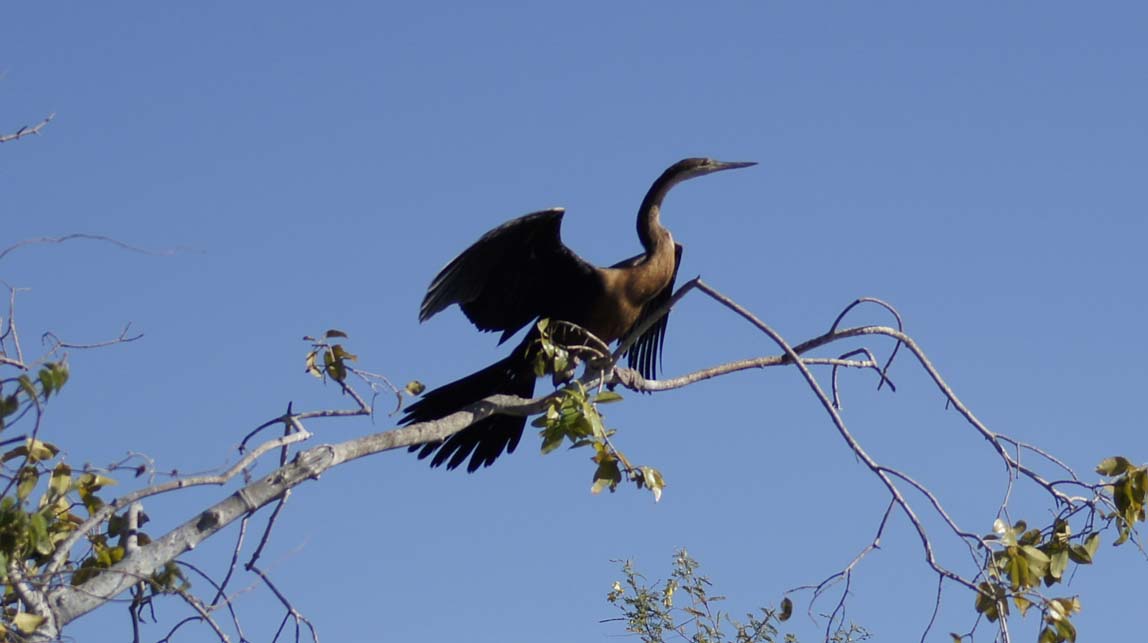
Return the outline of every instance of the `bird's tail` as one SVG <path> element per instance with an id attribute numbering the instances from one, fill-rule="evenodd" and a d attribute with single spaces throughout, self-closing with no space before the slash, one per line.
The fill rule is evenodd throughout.
<path id="1" fill-rule="evenodd" d="M 493 394 L 507 394 L 528 398 L 532 397 L 536 378 L 526 350 L 529 338 L 504 359 L 465 377 L 425 393 L 418 401 L 408 407 L 399 424 L 405 425 L 440 419 Z M 507 415 L 496 414 L 483 419 L 452 435 L 444 441 L 412 446 L 409 451 L 417 451 L 420 460 L 433 455 L 430 465 L 435 467 L 445 464 L 448 470 L 456 468 L 470 456 L 467 472 L 473 472 L 483 466 L 490 466 L 503 452 L 512 453 L 516 448 L 524 430 L 526 418 Z"/>

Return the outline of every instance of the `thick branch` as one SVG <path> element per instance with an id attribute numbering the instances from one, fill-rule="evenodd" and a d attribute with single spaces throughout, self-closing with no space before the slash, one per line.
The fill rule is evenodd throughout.
<path id="1" fill-rule="evenodd" d="M 141 578 L 146 577 L 231 523 L 278 499 L 288 490 L 308 480 L 315 479 L 334 466 L 377 453 L 443 439 L 496 411 L 527 415 L 539 412 L 546 407 L 548 397 L 524 401 L 513 396 L 495 396 L 440 420 L 377 433 L 336 444 L 320 445 L 299 453 L 293 461 L 262 478 L 245 486 L 165 535 L 140 548 L 137 553 L 77 587 L 67 586 L 58 587 L 49 594 L 49 603 L 56 613 L 58 627 L 62 627 L 127 589 Z M 225 477 L 235 475 L 242 466 L 250 465 L 250 457 L 267 450 L 259 448 L 223 475 L 202 477 L 198 484 L 221 484 Z M 139 497 L 138 491 L 114 502 L 115 506 L 122 506 Z M 154 486 L 147 495 L 159 493 Z M 157 487 L 179 486 L 177 482 Z"/>
<path id="2" fill-rule="evenodd" d="M 79 586 L 59 586 L 48 592 L 46 602 L 52 617 L 37 635 L 46 640 L 58 635 L 61 627 L 108 601 L 236 520 L 241 520 L 270 503 L 279 501 L 293 488 L 343 463 L 385 451 L 442 440 L 493 413 L 526 416 L 544 411 L 556 393 L 529 400 L 507 395 L 491 396 L 449 416 L 433 421 L 378 433 L 334 444 L 320 445 L 301 452 L 267 476 L 246 485 L 173 530 L 127 556 L 122 561 Z M 896 506 L 906 515 L 920 538 L 928 564 L 938 575 L 976 591 L 975 584 L 938 564 L 926 529 L 899 487 L 898 480 L 921 491 L 955 534 L 984 546 L 975 535 L 960 531 L 932 494 L 909 477 L 874 460 L 848 430 L 835 405 L 811 373 L 810 365 L 827 365 L 875 369 L 883 382 L 887 381 L 875 359 L 809 358 L 800 355 L 842 339 L 874 335 L 888 336 L 911 350 L 948 400 L 991 445 L 1006 462 L 1010 471 L 1024 474 L 1070 505 L 1072 501 L 1054 489 L 1053 485 L 1020 464 L 1001 443 L 1006 439 L 990 431 L 958 400 L 915 342 L 900 329 L 878 326 L 837 329 L 837 322 L 828 333 L 794 346 L 738 304 L 717 292 L 696 278 L 683 286 L 661 313 L 691 289 L 699 289 L 750 322 L 782 348 L 782 354 L 727 363 L 668 380 L 646 380 L 632 370 L 618 367 L 603 374 L 590 369 L 579 381 L 588 388 L 616 381 L 636 391 L 652 392 L 671 389 L 750 368 L 795 365 L 826 410 L 847 445 L 883 483 L 891 496 L 891 507 Z M 224 485 L 249 468 L 262 454 L 309 438 L 300 422 L 315 417 L 338 417 L 371 414 L 371 406 L 341 381 L 345 393 L 349 391 L 360 408 L 287 414 L 268 422 L 254 432 L 281 422 L 297 431 L 260 445 L 221 475 L 194 477 L 149 487 L 116 499 L 94 515 L 59 547 L 48 569 L 51 574 L 58 573 L 67 562 L 69 553 L 89 531 L 132 502 L 153 495 L 193 485 Z M 853 569 L 878 542 L 888 516 L 888 510 L 873 543 L 842 571 L 847 585 Z M 626 350 L 626 343 L 614 353 L 614 360 Z"/>

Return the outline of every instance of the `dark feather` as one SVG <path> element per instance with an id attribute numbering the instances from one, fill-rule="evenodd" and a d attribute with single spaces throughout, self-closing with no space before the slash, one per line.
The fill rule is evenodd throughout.
<path id="1" fill-rule="evenodd" d="M 668 310 L 664 315 L 644 332 L 627 351 L 626 356 L 628 367 L 637 370 L 645 379 L 655 379 L 659 370 L 669 314 Z M 668 285 L 645 305 L 635 325 L 639 327 L 653 314 L 672 297 L 683 250 L 682 244 L 675 244 L 675 267 Z M 622 263 L 633 262 L 636 258 Z"/>
<path id="2" fill-rule="evenodd" d="M 419 318 L 424 321 L 453 303 L 458 303 L 470 321 L 482 331 L 502 331 L 501 343 L 534 319 L 541 317 L 566 318 L 568 310 L 578 310 L 585 302 L 570 300 L 600 291 L 601 285 L 595 268 L 572 252 L 561 242 L 560 229 L 564 209 L 556 208 L 529 214 L 507 222 L 488 232 L 444 267 L 432 281 L 421 307 Z"/>
<path id="3" fill-rule="evenodd" d="M 537 336 L 532 332 L 509 356 L 482 370 L 428 392 L 406 409 L 400 424 L 405 425 L 440 419 L 484 398 L 496 394 L 516 395 L 527 399 L 532 398 L 536 379 L 530 361 L 525 356 L 525 351 Z M 418 458 L 424 459 L 432 455 L 431 465 L 436 467 L 445 464 L 447 469 L 454 469 L 470 458 L 467 470 L 473 472 L 482 466 L 490 466 L 502 452 L 512 453 L 517 446 L 524 430 L 526 418 L 506 415 L 493 415 L 467 427 L 443 441 L 410 447 L 409 451 L 418 451 Z"/>

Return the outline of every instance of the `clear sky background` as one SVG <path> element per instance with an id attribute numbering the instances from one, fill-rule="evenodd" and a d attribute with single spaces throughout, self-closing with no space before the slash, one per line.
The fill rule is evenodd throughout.
<path id="1" fill-rule="evenodd" d="M 758 167 L 697 179 L 672 191 L 662 217 L 686 248 L 682 276 L 701 275 L 796 342 L 823 333 L 841 308 L 860 295 L 888 299 L 964 400 L 995 430 L 1047 447 L 1091 478 L 1095 462 L 1113 453 L 1148 458 L 1142 407 L 1148 374 L 1145 298 L 1148 154 L 1148 10 L 1140 3 L 1005 5 L 732 2 L 520 3 L 77 3 L 65 5 L 8 4 L 0 49 L 0 131 L 59 114 L 41 136 L 0 147 L 0 242 L 85 231 L 175 255 L 148 256 L 90 242 L 24 249 L 3 260 L 0 277 L 21 289 L 18 312 L 28 349 L 45 329 L 77 343 L 112 338 L 127 321 L 146 337 L 130 345 L 72 354 L 73 381 L 50 409 L 47 429 L 73 464 L 112 462 L 129 450 L 149 453 L 161 470 L 202 471 L 233 461 L 240 437 L 293 402 L 298 410 L 345 403 L 303 372 L 304 335 L 342 327 L 366 369 L 437 386 L 499 358 L 495 336 L 476 333 L 455 308 L 420 326 L 415 315 L 425 287 L 438 268 L 487 229 L 521 213 L 557 205 L 568 208 L 563 239 L 587 259 L 605 265 L 638 252 L 633 216 L 647 186 L 667 165 L 687 155 L 758 161 Z M 632 558 L 651 579 L 664 577 L 679 546 L 697 556 L 734 613 L 777 602 L 787 588 L 816 582 L 841 568 L 870 540 L 888 497 L 852 455 L 794 369 L 746 373 L 609 407 L 607 420 L 629 456 L 660 468 L 670 483 L 660 504 L 632 489 L 591 497 L 589 453 L 561 451 L 542 458 L 529 434 L 515 454 L 474 475 L 434 470 L 404 453 L 383 454 L 339 469 L 295 492 L 266 556 L 273 578 L 331 641 L 609 641 L 624 634 L 604 596 L 618 575 L 614 559 Z M 845 419 L 874 456 L 931 484 L 966 530 L 988 533 L 1006 481 L 999 459 L 951 410 L 911 360 L 904 356 L 891 371 L 899 392 L 876 392 L 871 373 L 845 374 Z M 935 585 L 912 529 L 898 514 L 879 550 L 858 567 L 849 615 L 884 641 L 919 640 L 933 606 Z M 1082 641 L 1128 640 L 1143 636 L 1142 595 L 1148 564 L 1133 548 L 1103 548 L 1097 568 L 1081 570 L 1065 593 L 1083 594 Z M 776 351 L 767 340 L 710 301 L 692 295 L 673 312 L 665 352 L 666 375 Z M 282 613 L 271 594 L 255 587 L 236 598 L 251 640 L 268 640 Z M 148 502 L 156 535 L 230 490 L 213 489 Z M 126 607 L 92 613 L 66 633 L 82 641 L 129 639 Z M 316 444 L 392 427 L 386 398 L 376 418 L 312 423 Z M 932 641 L 971 627 L 973 596 L 949 586 Z M 1036 493 L 1017 491 L 1013 516 L 1047 521 L 1049 504 Z M 220 572 L 234 532 L 193 557 Z M 793 629 L 809 642 L 820 633 L 799 593 Z M 933 519 L 928 522 L 953 567 L 974 573 Z M 1035 638 L 1033 617 L 1013 630 L 1021 641 Z M 167 624 L 183 613 L 173 600 L 158 611 Z M 853 323 L 887 322 L 871 311 Z M 204 628 L 176 640 L 207 640 Z"/>

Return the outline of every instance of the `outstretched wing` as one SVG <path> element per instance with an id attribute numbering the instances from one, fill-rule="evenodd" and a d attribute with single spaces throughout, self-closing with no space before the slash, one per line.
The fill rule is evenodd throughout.
<path id="1" fill-rule="evenodd" d="M 472 323 L 482 331 L 502 331 L 501 343 L 537 317 L 568 318 L 567 310 L 577 310 L 583 299 L 592 296 L 602 288 L 601 280 L 595 268 L 575 254 L 560 241 L 560 228 L 564 209 L 557 208 L 532 213 L 507 222 L 488 232 L 444 267 L 432 281 L 420 309 L 419 320 L 424 321 L 456 302 Z"/>
<path id="2" fill-rule="evenodd" d="M 662 350 L 670 311 L 666 313 L 644 332 L 627 351 L 626 356 L 629 367 L 638 371 L 644 378 L 651 379 L 656 378 L 661 359 Z M 673 273 L 667 286 L 648 302 L 644 306 L 641 314 L 635 324 L 636 328 L 643 324 L 650 316 L 658 311 L 672 296 L 682 255 L 683 247 L 679 244 L 675 244 L 675 265 Z M 616 267 L 620 267 L 628 262 L 624 262 Z"/>

